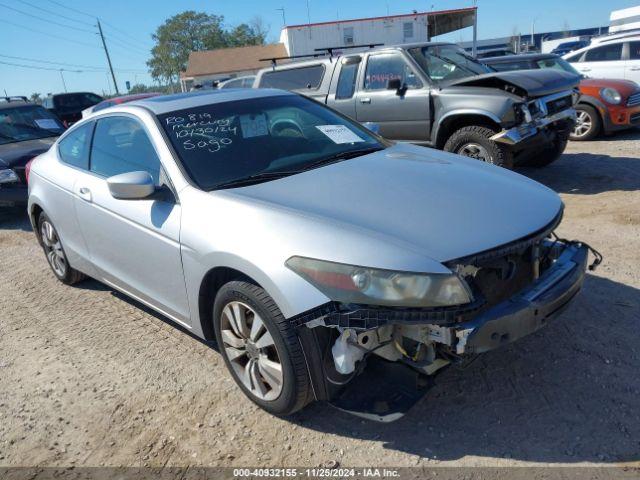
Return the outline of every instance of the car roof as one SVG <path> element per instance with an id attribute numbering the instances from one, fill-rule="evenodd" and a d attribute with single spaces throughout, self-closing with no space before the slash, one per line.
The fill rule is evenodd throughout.
<path id="1" fill-rule="evenodd" d="M 482 62 L 501 63 L 507 63 L 519 60 L 535 60 L 551 58 L 559 58 L 559 56 L 549 53 L 535 53 L 531 54 L 527 54 L 513 55 L 493 57 L 484 58 Z"/>
<path id="2" fill-rule="evenodd" d="M 157 115 L 212 104 L 243 100 L 277 96 L 292 96 L 296 94 L 282 90 L 272 89 L 232 89 L 199 91 L 157 96 L 147 98 L 127 103 L 127 105 L 144 107 Z"/>
<path id="3" fill-rule="evenodd" d="M 0 110 L 4 109 L 20 107 L 24 107 L 41 106 L 39 105 L 31 102 L 20 100 L 12 100 L 7 102 L 5 101 L 0 101 Z"/>

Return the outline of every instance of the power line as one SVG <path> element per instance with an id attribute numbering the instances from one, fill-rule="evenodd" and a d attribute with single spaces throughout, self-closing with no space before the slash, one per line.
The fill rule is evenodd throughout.
<path id="1" fill-rule="evenodd" d="M 72 70 L 60 68 L 46 67 L 41 67 L 29 65 L 19 64 L 8 62 L 0 61 L 0 65 L 1 64 L 13 66 L 24 68 L 53 71 L 62 71 L 76 73 L 99 73 L 97 72 L 85 72 L 81 70 Z"/>
<path id="2" fill-rule="evenodd" d="M 10 6 L 0 2 L 0 6 L 4 7 L 8 9 L 33 18 L 52 24 L 79 31 L 87 33 L 95 34 L 95 32 L 85 29 L 68 25 L 44 18 L 39 16 Z"/>
<path id="3" fill-rule="evenodd" d="M 15 26 L 37 33 L 55 38 L 87 47 L 94 48 L 101 48 L 96 45 L 92 45 L 63 37 L 29 27 L 13 22 L 4 19 L 0 19 L 0 22 L 2 22 Z"/>
<path id="4" fill-rule="evenodd" d="M 136 53 L 143 54 L 148 56 L 150 52 L 149 50 L 145 50 L 142 48 L 138 47 L 134 47 L 128 44 L 123 42 L 117 38 L 114 37 L 110 35 L 105 35 L 105 38 L 108 38 L 111 42 L 115 42 L 115 43 L 123 48 L 126 48 L 128 51 L 135 50 L 130 53 Z"/>
<path id="5" fill-rule="evenodd" d="M 24 0 L 18 0 L 18 1 L 31 7 L 52 15 L 58 16 L 58 17 L 84 25 L 94 27 L 93 24 L 78 20 L 73 18 L 53 11 L 33 4 Z"/>
<path id="6" fill-rule="evenodd" d="M 0 57 L 31 62 L 43 63 L 44 64 L 67 66 L 72 67 L 76 67 L 93 70 L 101 72 L 109 71 L 103 67 L 93 66 L 81 64 L 77 64 L 61 62 L 56 62 L 38 59 L 0 54 Z M 148 73 L 144 70 L 140 69 L 116 69 L 116 71 L 122 72 L 143 74 L 144 73 Z"/>
<path id="7" fill-rule="evenodd" d="M 60 7 L 62 7 L 81 15 L 94 19 L 96 19 L 98 16 L 66 5 L 56 0 L 50 0 L 48 1 Z M 135 41 L 140 43 L 140 39 L 136 38 L 129 33 L 125 31 L 102 19 L 102 23 L 103 23 L 110 28 L 117 31 Z M 115 34 L 111 34 L 112 38 Z"/>
<path id="8" fill-rule="evenodd" d="M 96 16 L 79 10 L 72 7 L 70 7 L 55 0 L 48 0 L 51 2 L 59 6 L 75 12 L 79 14 L 87 16 L 95 20 Z"/>

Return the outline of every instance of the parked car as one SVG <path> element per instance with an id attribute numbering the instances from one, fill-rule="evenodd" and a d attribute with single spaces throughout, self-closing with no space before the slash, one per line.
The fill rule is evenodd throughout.
<path id="1" fill-rule="evenodd" d="M 575 107 L 577 114 L 577 122 L 570 136 L 571 140 L 579 141 L 593 139 L 601 133 L 608 133 L 633 127 L 640 125 L 640 88 L 635 82 L 624 80 L 600 79 L 593 79 L 583 78 L 579 85 L 580 99 Z M 573 73 L 577 73 L 573 66 L 563 59 L 551 54 L 536 54 L 507 57 L 485 58 L 483 62 L 498 71 L 524 70 L 531 69 L 558 69 Z"/>
<path id="2" fill-rule="evenodd" d="M 588 46 L 563 56 L 565 60 L 572 64 L 580 73 L 592 78 L 625 79 L 640 83 L 640 34 L 636 32 L 631 34 L 617 34 L 594 38 Z"/>
<path id="3" fill-rule="evenodd" d="M 91 276 L 151 307 L 201 338 L 215 340 L 235 382 L 252 401 L 273 414 L 290 414 L 314 399 L 331 401 L 340 408 L 382 420 L 395 420 L 425 392 L 415 387 L 444 366 L 512 342 L 541 328 L 574 297 L 583 283 L 588 253 L 586 244 L 549 238 L 561 220 L 563 205 L 556 192 L 514 172 L 459 156 L 407 144 L 387 142 L 357 123 L 312 100 L 285 91 L 252 89 L 194 93 L 151 98 L 113 107 L 81 121 L 62 136 L 52 149 L 32 162 L 28 213 L 55 276 L 67 285 Z"/>
<path id="4" fill-rule="evenodd" d="M 418 143 L 471 157 L 509 168 L 516 164 L 542 166 L 553 162 L 563 151 L 576 118 L 573 105 L 577 99 L 578 76 L 559 71 L 493 72 L 456 45 L 441 43 L 418 43 L 389 47 L 383 47 L 333 58 L 328 57 L 281 65 L 259 71 L 253 87 L 271 87 L 287 89 L 309 96 L 360 122 L 374 122 L 379 124 L 381 135 L 388 139 Z"/>
<path id="5" fill-rule="evenodd" d="M 110 98 L 102 101 L 92 106 L 85 109 L 81 113 L 83 118 L 93 113 L 112 106 L 133 101 L 151 97 L 161 95 L 161 93 L 151 92 L 147 93 L 134 94 Z"/>
<path id="6" fill-rule="evenodd" d="M 104 100 L 103 98 L 93 93 L 85 92 L 77 92 L 73 93 L 56 94 L 43 99 L 43 106 L 50 111 L 56 114 L 58 118 L 62 121 L 64 125 L 68 127 L 82 118 L 82 111 Z"/>
<path id="7" fill-rule="evenodd" d="M 494 49 L 484 50 L 478 51 L 476 54 L 476 58 L 479 59 L 490 57 L 499 56 L 512 55 L 516 54 L 511 49 L 505 48 L 492 48 Z"/>
<path id="8" fill-rule="evenodd" d="M 249 75 L 247 76 L 243 76 L 230 79 L 225 81 L 218 84 L 218 89 L 237 88 L 252 88 L 254 81 L 256 77 L 255 75 Z"/>
<path id="9" fill-rule="evenodd" d="M 567 54 L 574 51 L 585 47 L 589 45 L 591 41 L 585 40 L 579 40 L 566 42 L 561 43 L 551 51 L 551 53 L 560 56 Z"/>
<path id="10" fill-rule="evenodd" d="M 0 97 L 0 207 L 21 205 L 27 203 L 27 174 L 26 167 L 28 162 L 38 155 L 48 150 L 58 136 L 64 131 L 64 127 L 56 117 L 41 106 L 28 102 L 26 97 Z"/>

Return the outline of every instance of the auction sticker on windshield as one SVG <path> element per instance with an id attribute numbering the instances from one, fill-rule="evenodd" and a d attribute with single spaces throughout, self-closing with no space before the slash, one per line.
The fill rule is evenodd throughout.
<path id="1" fill-rule="evenodd" d="M 269 132 L 266 117 L 264 114 L 249 114 L 240 116 L 240 121 L 242 133 L 244 138 L 250 138 L 260 136 L 266 136 Z"/>
<path id="2" fill-rule="evenodd" d="M 364 142 L 364 140 L 358 136 L 344 125 L 320 125 L 315 127 L 317 128 L 336 144 Z"/>

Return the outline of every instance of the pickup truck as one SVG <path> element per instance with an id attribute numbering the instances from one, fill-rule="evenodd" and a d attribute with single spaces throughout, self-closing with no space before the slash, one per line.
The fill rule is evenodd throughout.
<path id="1" fill-rule="evenodd" d="M 508 168 L 515 165 L 544 166 L 556 160 L 564 150 L 576 119 L 575 105 L 579 97 L 578 89 L 579 77 L 568 72 L 546 70 L 515 72 L 496 72 L 471 57 L 457 45 L 445 43 L 417 43 L 373 48 L 362 52 L 323 56 L 301 61 L 281 64 L 259 70 L 253 88 L 279 88 L 293 91 L 312 98 L 362 123 L 370 122 L 378 124 L 380 135 L 388 139 L 416 143 L 464 155 Z"/>

